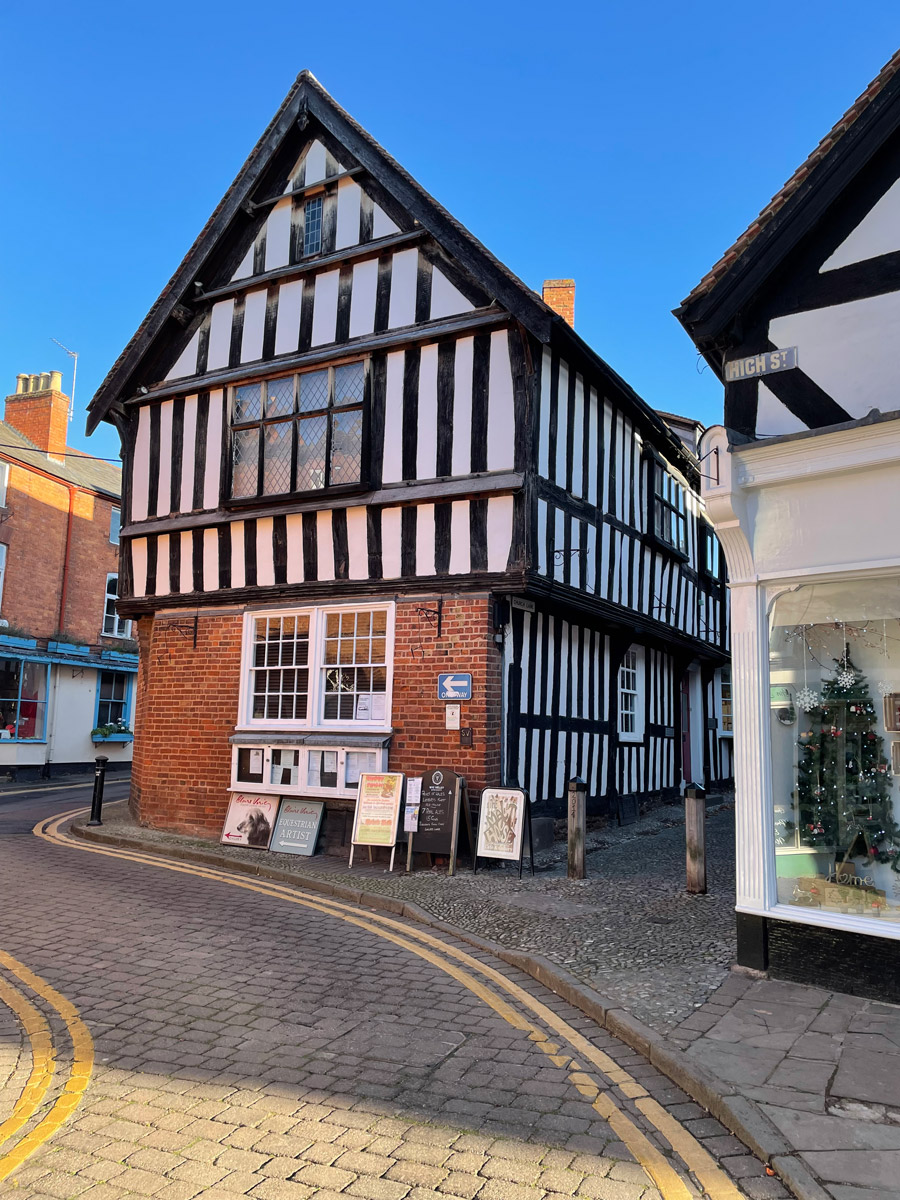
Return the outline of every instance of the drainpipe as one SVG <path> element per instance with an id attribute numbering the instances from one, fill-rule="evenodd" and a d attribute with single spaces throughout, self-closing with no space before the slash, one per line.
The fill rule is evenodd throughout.
<path id="1" fill-rule="evenodd" d="M 61 480 L 67 488 L 69 493 L 68 517 L 67 522 L 63 570 L 60 598 L 58 629 L 61 634 L 65 627 L 64 621 L 66 606 L 69 574 L 71 538 L 74 518 L 75 486 L 65 481 Z"/>

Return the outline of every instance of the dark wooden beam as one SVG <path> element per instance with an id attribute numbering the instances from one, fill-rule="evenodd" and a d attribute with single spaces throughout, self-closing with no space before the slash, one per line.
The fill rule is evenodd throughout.
<path id="1" fill-rule="evenodd" d="M 365 168 L 358 166 L 343 171 L 332 176 L 321 179 L 284 193 L 270 196 L 258 201 L 248 200 L 247 206 L 251 212 L 273 206 L 282 200 L 302 196 L 331 184 L 337 183 L 343 179 L 352 178 L 365 173 Z"/>
<path id="2" fill-rule="evenodd" d="M 313 276 L 326 270 L 376 257 L 388 250 L 407 247 L 421 241 L 427 236 L 425 230 L 420 229 L 410 232 L 395 234 L 370 242 L 349 247 L 327 254 L 309 258 L 297 263 L 239 279 L 209 291 L 201 291 L 189 299 L 194 306 L 258 289 L 275 282 L 284 282 L 309 275 Z"/>
<path id="3" fill-rule="evenodd" d="M 502 471 L 476 475 L 428 480 L 412 480 L 389 484 L 370 491 L 355 491 L 339 496 L 333 496 L 324 491 L 319 495 L 299 500 L 284 498 L 265 505 L 213 510 L 157 519 L 153 518 L 127 525 L 120 530 L 121 537 L 141 537 L 150 534 L 175 532 L 244 520 L 250 517 L 257 519 L 287 514 L 342 509 L 350 507 L 392 505 L 434 500 L 439 502 L 448 500 L 517 492 L 524 484 L 524 474 L 517 472 Z"/>
<path id="4" fill-rule="evenodd" d="M 357 357 L 375 352 L 438 339 L 445 336 L 508 326 L 512 323 L 511 315 L 502 310 L 492 308 L 479 310 L 460 316 L 403 328 L 385 333 L 349 339 L 341 344 L 333 343 L 309 352 L 286 355 L 267 361 L 256 360 L 234 368 L 223 369 L 166 383 L 128 399 L 126 405 L 137 405 L 178 395 L 210 390 L 249 378 L 264 377 L 340 359 Z"/>

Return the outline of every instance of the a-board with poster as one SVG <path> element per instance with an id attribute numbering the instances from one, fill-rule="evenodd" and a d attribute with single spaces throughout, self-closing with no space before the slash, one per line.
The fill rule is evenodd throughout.
<path id="1" fill-rule="evenodd" d="M 534 870 L 530 809 L 525 791 L 517 788 L 485 788 L 481 794 L 479 811 L 476 858 L 480 857 L 505 860 L 519 863 L 519 872 L 521 877 L 526 824 L 527 828 L 532 875 Z"/>
<path id="2" fill-rule="evenodd" d="M 308 856 L 314 855 L 325 811 L 325 802 L 320 800 L 306 800 L 284 797 L 282 801 L 269 849 L 273 852 L 283 852 Z"/>
<path id="3" fill-rule="evenodd" d="M 232 792 L 222 832 L 221 840 L 223 844 L 243 846 L 260 849 L 268 848 L 276 821 L 279 803 L 279 798 L 275 796 L 238 792 Z"/>
<path id="4" fill-rule="evenodd" d="M 354 847 L 358 845 L 389 847 L 391 851 L 391 861 L 389 869 L 393 869 L 394 854 L 398 837 L 398 829 L 404 779 L 403 773 L 360 773 L 352 834 L 349 867 L 353 864 Z"/>

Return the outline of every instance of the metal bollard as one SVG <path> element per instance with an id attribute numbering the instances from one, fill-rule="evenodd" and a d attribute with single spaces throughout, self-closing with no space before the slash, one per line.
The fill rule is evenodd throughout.
<path id="1" fill-rule="evenodd" d="M 95 768 L 94 785 L 92 798 L 90 819 L 87 823 L 88 826 L 102 826 L 101 816 L 106 767 L 108 760 L 107 756 L 100 755 L 95 758 Z"/>
<path id="2" fill-rule="evenodd" d="M 586 787 L 586 783 L 580 778 L 575 777 L 568 782 L 568 879 L 585 879 Z"/>

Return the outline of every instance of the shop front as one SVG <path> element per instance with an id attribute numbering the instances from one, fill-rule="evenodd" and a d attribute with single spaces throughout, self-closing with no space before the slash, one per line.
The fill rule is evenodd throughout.
<path id="1" fill-rule="evenodd" d="M 900 419 L 857 422 L 851 427 L 732 445 L 722 426 L 706 433 L 703 450 L 710 457 L 705 500 L 727 554 L 732 596 L 737 812 L 738 961 L 782 977 L 891 1000 L 900 1000 L 900 684 L 900 530 L 888 514 L 900 511 Z"/>

